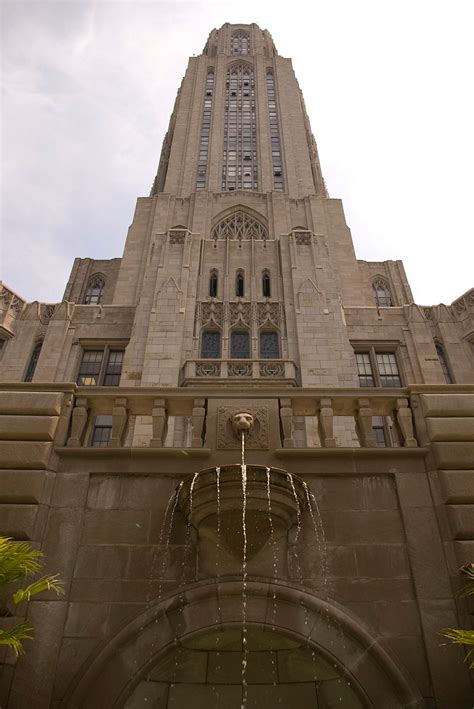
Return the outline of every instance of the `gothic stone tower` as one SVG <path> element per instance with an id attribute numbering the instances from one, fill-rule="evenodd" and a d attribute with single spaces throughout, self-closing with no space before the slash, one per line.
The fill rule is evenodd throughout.
<path id="1" fill-rule="evenodd" d="M 315 142 L 291 61 L 278 55 L 270 34 L 255 25 L 227 25 L 212 31 L 202 54 L 190 60 L 175 103 L 150 196 L 139 198 L 121 260 L 76 259 L 61 304 L 27 303 L 4 285 L 2 289 L 0 428 L 0 532 L 36 543 L 45 553 L 49 568 L 64 578 L 66 597 L 35 600 L 27 608 L 38 635 L 23 659 L 5 658 L 2 707 L 240 707 L 241 585 L 235 554 L 215 566 L 208 538 L 187 521 L 185 511 L 170 496 L 178 483 L 199 469 L 236 463 L 240 448 L 229 421 L 238 410 L 252 414 L 257 424 L 247 443 L 251 463 L 284 468 L 306 479 L 319 502 L 327 551 L 313 549 L 309 519 L 303 520 L 299 548 L 291 531 L 274 546 L 260 542 L 249 564 L 248 613 L 252 620 L 248 706 L 361 707 L 470 707 L 471 686 L 457 649 L 441 647 L 438 630 L 468 624 L 468 608 L 456 596 L 458 566 L 474 559 L 472 460 L 474 452 L 473 322 L 474 290 L 447 306 L 415 306 L 401 261 L 357 261 L 341 202 L 327 195 Z M 167 529 L 171 508 L 175 527 Z"/>

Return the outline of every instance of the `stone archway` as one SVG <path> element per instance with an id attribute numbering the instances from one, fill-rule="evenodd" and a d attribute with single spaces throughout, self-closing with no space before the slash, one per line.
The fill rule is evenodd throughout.
<path id="1" fill-rule="evenodd" d="M 124 628 L 89 665 L 74 687 L 63 700 L 62 706 L 69 709 L 83 707 L 94 709 L 106 707 L 136 709 L 145 689 L 156 691 L 156 687 L 145 686 L 147 677 L 161 677 L 164 683 L 172 684 L 171 675 L 165 677 L 166 667 L 180 659 L 176 657 L 177 648 L 199 649 L 205 637 L 207 643 L 220 632 L 228 638 L 231 630 L 240 632 L 242 620 L 242 581 L 221 580 L 199 583 L 159 602 Z M 250 637 L 274 630 L 279 638 L 288 638 L 295 647 L 311 648 L 317 663 L 313 683 L 338 679 L 346 689 L 349 683 L 353 703 L 340 701 L 340 707 L 399 709 L 403 707 L 422 709 L 425 705 L 419 693 L 410 680 L 375 639 L 339 607 L 328 604 L 301 590 L 283 585 L 248 580 L 246 616 Z M 142 706 L 171 708 L 180 704 L 161 703 L 150 695 L 150 703 Z M 304 702 L 296 700 L 301 709 L 309 709 L 312 695 L 306 693 Z M 293 683 L 303 682 L 301 676 L 290 676 Z M 221 704 L 229 709 L 234 705 L 223 698 Z M 327 666 L 338 670 L 332 676 L 327 674 Z M 235 683 L 230 681 L 221 683 L 221 688 Z M 289 706 L 285 698 L 282 706 Z M 314 707 L 317 701 L 314 693 Z"/>

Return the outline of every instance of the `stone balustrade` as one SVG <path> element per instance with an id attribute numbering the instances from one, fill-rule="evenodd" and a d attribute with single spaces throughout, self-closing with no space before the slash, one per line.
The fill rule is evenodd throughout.
<path id="1" fill-rule="evenodd" d="M 227 385 L 230 380 L 261 380 L 282 381 L 293 386 L 297 386 L 297 367 L 293 361 L 280 359 L 276 360 L 264 359 L 253 360 L 249 359 L 240 360 L 208 359 L 201 359 L 197 360 L 188 360 L 182 369 L 183 385 L 187 386 L 200 384 L 202 382 L 213 382 L 217 379 L 225 379 Z"/>
<path id="2" fill-rule="evenodd" d="M 271 391 L 251 387 L 248 391 L 239 390 L 229 398 L 244 399 L 248 407 L 258 405 L 260 401 L 273 402 L 279 412 L 282 449 L 295 447 L 294 422 L 309 417 L 316 422 L 321 448 L 334 448 L 338 446 L 337 437 L 334 432 L 336 420 L 340 417 L 352 418 L 359 446 L 363 448 L 378 448 L 373 426 L 373 417 L 383 417 L 396 432 L 394 445 L 409 448 L 417 447 L 410 404 L 410 391 L 405 389 L 291 389 L 281 387 Z M 188 438 L 187 448 L 206 448 L 207 413 L 212 400 L 220 401 L 223 397 L 219 387 L 207 387 L 205 393 L 199 388 L 160 389 L 144 388 L 140 389 L 103 387 L 96 388 L 78 387 L 67 446 L 72 447 L 87 446 L 91 427 L 96 416 L 108 416 L 111 421 L 111 429 L 108 447 L 122 447 L 129 421 L 136 417 L 147 417 L 151 420 L 152 432 L 149 443 L 151 447 L 164 447 L 167 440 L 168 423 L 172 417 L 186 417 L 191 427 L 191 434 Z"/>

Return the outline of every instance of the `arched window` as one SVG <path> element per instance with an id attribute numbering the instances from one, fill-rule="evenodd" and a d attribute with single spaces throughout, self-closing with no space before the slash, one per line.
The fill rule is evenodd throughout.
<path id="1" fill-rule="evenodd" d="M 84 304 L 98 304 L 102 301 L 103 291 L 105 284 L 105 277 L 101 273 L 95 274 L 89 279 L 86 292 L 84 299 Z"/>
<path id="2" fill-rule="evenodd" d="M 249 332 L 245 330 L 234 330 L 231 334 L 231 359 L 246 359 L 250 358 L 250 341 Z"/>
<path id="3" fill-rule="evenodd" d="M 42 347 L 43 343 L 42 341 L 36 344 L 31 355 L 27 370 L 24 379 L 25 382 L 32 382 L 33 378 Z"/>
<path id="4" fill-rule="evenodd" d="M 261 240 L 265 242 L 268 237 L 268 233 L 265 227 L 253 217 L 241 211 L 237 211 L 221 220 L 214 228 L 212 234 L 212 239 L 216 241 L 222 238 L 234 240 L 240 242 L 248 240 Z"/>
<path id="5" fill-rule="evenodd" d="M 389 287 L 386 281 L 382 277 L 378 277 L 374 279 L 373 284 L 372 284 L 375 302 L 378 307 L 392 307 L 393 303 Z"/>
<path id="6" fill-rule="evenodd" d="M 243 30 L 237 30 L 232 34 L 231 41 L 231 54 L 248 54 L 250 50 L 250 37 L 249 33 Z"/>
<path id="7" fill-rule="evenodd" d="M 236 275 L 236 282 L 235 293 L 237 297 L 244 297 L 244 272 L 242 271 L 238 271 Z"/>
<path id="8" fill-rule="evenodd" d="M 201 358 L 206 359 L 219 359 L 221 352 L 221 333 L 217 330 L 206 330 L 202 332 L 201 343 Z"/>
<path id="9" fill-rule="evenodd" d="M 210 274 L 209 287 L 209 293 L 210 297 L 217 297 L 218 291 L 218 271 L 214 269 L 215 270 L 212 270 Z"/>
<path id="10" fill-rule="evenodd" d="M 264 330 L 260 332 L 260 359 L 276 359 L 280 358 L 279 334 L 276 331 Z"/>
<path id="11" fill-rule="evenodd" d="M 265 270 L 262 275 L 262 291 L 263 297 L 270 298 L 271 296 L 271 284 L 270 275 L 269 271 Z"/>
<path id="12" fill-rule="evenodd" d="M 454 382 L 448 363 L 445 352 L 443 346 L 439 343 L 435 343 L 436 350 L 439 361 L 447 384 L 452 384 Z"/>

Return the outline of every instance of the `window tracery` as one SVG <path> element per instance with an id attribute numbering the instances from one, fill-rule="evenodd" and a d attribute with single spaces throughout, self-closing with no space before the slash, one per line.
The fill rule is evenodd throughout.
<path id="1" fill-rule="evenodd" d="M 255 219 L 244 212 L 238 211 L 225 218 L 217 224 L 212 233 L 212 238 L 216 241 L 221 238 L 226 238 L 239 241 L 250 240 L 261 240 L 266 241 L 268 237 L 268 233 L 264 226 Z"/>
<path id="2" fill-rule="evenodd" d="M 203 330 L 201 338 L 201 358 L 206 359 L 219 359 L 221 351 L 221 333 L 216 330 Z"/>
<path id="3" fill-rule="evenodd" d="M 273 186 L 276 191 L 284 191 L 281 145 L 276 97 L 274 76 L 272 71 L 267 71 L 266 79 L 268 108 L 269 114 L 270 132 L 272 155 L 272 164 Z"/>
<path id="4" fill-rule="evenodd" d="M 257 145 L 255 104 L 255 85 L 253 69 L 249 64 L 233 64 L 227 71 L 224 123 L 224 136 L 222 178 L 222 189 L 232 191 L 237 189 L 250 190 L 258 190 Z"/>
<path id="5" fill-rule="evenodd" d="M 376 277 L 373 281 L 372 285 L 374 296 L 375 302 L 378 307 L 393 307 L 393 302 L 391 294 L 390 289 L 386 281 L 381 277 Z"/>
<path id="6" fill-rule="evenodd" d="M 214 69 L 209 67 L 206 81 L 204 102 L 201 127 L 196 184 L 196 190 L 204 190 L 206 186 L 207 176 L 210 129 L 211 117 L 214 87 Z"/>
<path id="7" fill-rule="evenodd" d="M 250 359 L 250 338 L 248 330 L 234 330 L 231 334 L 231 359 Z"/>
<path id="8" fill-rule="evenodd" d="M 98 273 L 91 276 L 88 282 L 86 291 L 84 299 L 84 304 L 100 304 L 102 300 L 104 287 L 105 287 L 105 279 L 104 274 Z"/>
<path id="9" fill-rule="evenodd" d="M 245 55 L 250 53 L 250 34 L 243 30 L 238 30 L 232 33 L 231 40 L 231 53 Z"/>

